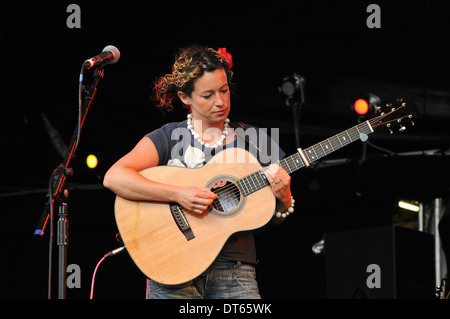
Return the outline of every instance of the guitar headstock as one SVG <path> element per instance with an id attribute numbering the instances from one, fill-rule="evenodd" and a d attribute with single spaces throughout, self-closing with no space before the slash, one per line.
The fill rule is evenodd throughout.
<path id="1" fill-rule="evenodd" d="M 420 113 L 418 111 L 416 106 L 412 100 L 408 100 L 400 98 L 394 102 L 387 105 L 385 109 L 378 108 L 379 115 L 369 120 L 370 125 L 372 126 L 373 130 L 388 129 L 391 134 L 396 130 L 403 132 L 406 128 L 407 125 L 414 125 L 414 119 L 420 117 Z"/>

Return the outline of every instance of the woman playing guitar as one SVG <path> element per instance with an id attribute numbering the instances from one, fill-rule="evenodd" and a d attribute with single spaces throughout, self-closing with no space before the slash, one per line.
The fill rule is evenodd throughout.
<path id="1" fill-rule="evenodd" d="M 172 73 L 161 76 L 154 86 L 154 95 L 159 107 L 169 110 L 179 102 L 188 110 L 188 119 L 182 122 L 169 123 L 143 137 L 133 149 L 114 164 L 108 171 L 104 179 L 104 185 L 119 196 L 128 200 L 173 203 L 178 203 L 184 210 L 201 219 L 218 195 L 209 187 L 187 186 L 157 182 L 138 173 L 145 169 L 162 165 L 198 168 L 206 164 L 212 156 L 228 146 L 234 146 L 238 137 L 228 119 L 230 111 L 230 88 L 232 59 L 230 54 L 224 49 L 217 50 L 200 46 L 190 46 L 179 50 L 172 67 Z M 202 274 L 190 281 L 174 285 L 162 284 L 151 279 L 147 280 L 147 298 L 260 298 L 258 287 L 255 277 L 256 254 L 253 236 L 250 232 L 238 232 L 228 239 L 216 259 Z M 267 163 L 265 174 L 276 199 L 276 203 L 273 221 L 279 223 L 283 221 L 288 210 L 292 211 L 293 203 L 290 187 L 290 175 L 274 161 Z M 257 141 L 248 141 L 247 145 L 256 143 L 256 148 L 261 148 Z M 285 154 L 279 149 L 278 154 L 281 158 Z M 244 129 L 255 128 L 245 124 Z M 268 138 L 268 143 L 275 143 Z"/>

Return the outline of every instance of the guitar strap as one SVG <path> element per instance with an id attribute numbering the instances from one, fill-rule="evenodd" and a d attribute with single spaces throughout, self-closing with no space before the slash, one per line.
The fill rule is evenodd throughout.
<path id="1" fill-rule="evenodd" d="M 230 122 L 229 126 L 234 129 L 234 131 L 238 138 L 240 137 L 241 138 L 245 140 L 249 146 L 249 148 L 251 147 L 252 148 L 258 153 L 259 157 L 259 162 L 260 162 L 262 166 L 266 166 L 270 164 L 270 159 L 259 149 L 257 145 L 256 145 L 249 139 L 248 135 L 243 134 L 243 130 L 245 130 L 245 128 L 243 124 L 239 122 Z M 241 128 L 237 130 L 236 129 L 236 128 Z"/>

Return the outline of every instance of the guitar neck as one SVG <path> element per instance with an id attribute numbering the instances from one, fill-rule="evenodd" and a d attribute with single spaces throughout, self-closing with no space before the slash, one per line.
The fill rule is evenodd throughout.
<path id="1" fill-rule="evenodd" d="M 373 132 L 372 126 L 370 124 L 368 120 L 351 128 L 333 136 L 304 150 L 298 148 L 298 152 L 292 155 L 280 160 L 278 164 L 290 174 L 304 167 L 308 166 L 312 163 L 355 141 L 367 139 L 367 135 Z M 237 183 L 244 196 L 246 196 L 270 184 L 269 183 L 264 174 L 264 168 L 258 171 L 239 179 Z"/>
<path id="2" fill-rule="evenodd" d="M 304 150 L 299 149 L 298 152 L 286 158 L 279 161 L 279 163 L 289 174 L 314 162 L 353 142 L 362 139 L 360 137 L 367 138 L 367 135 L 373 132 L 368 120 L 347 130 L 333 136 L 310 147 Z"/>

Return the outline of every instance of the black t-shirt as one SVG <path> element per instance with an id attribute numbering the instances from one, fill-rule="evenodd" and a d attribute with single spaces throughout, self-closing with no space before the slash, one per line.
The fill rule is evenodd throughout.
<path id="1" fill-rule="evenodd" d="M 247 139 L 243 138 L 241 134 L 235 134 L 239 137 L 235 141 L 213 149 L 206 148 L 195 139 L 187 128 L 187 121 L 169 123 L 157 129 L 146 135 L 154 144 L 158 153 L 159 159 L 158 165 L 163 165 L 193 168 L 199 168 L 206 164 L 215 154 L 228 147 L 237 147 L 244 148 L 257 158 L 261 165 L 265 166 L 271 163 L 275 163 L 285 155 L 278 145 L 275 140 L 270 137 L 264 129 L 260 129 L 250 125 L 230 123 L 230 127 L 235 129 L 237 133 L 239 129 L 242 135 L 249 137 Z M 256 263 L 256 253 L 254 239 L 251 232 L 241 232 L 233 235 L 228 239 L 218 257 L 221 259 L 238 261 L 250 263 Z"/>

